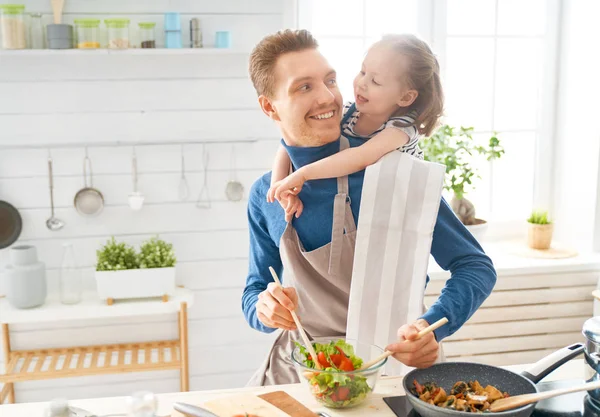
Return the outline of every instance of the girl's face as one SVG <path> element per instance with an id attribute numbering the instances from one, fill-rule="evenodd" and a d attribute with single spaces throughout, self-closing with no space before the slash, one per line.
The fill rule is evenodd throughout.
<path id="1" fill-rule="evenodd" d="M 380 43 L 370 48 L 362 64 L 361 70 L 354 80 L 354 95 L 357 108 L 361 113 L 388 118 L 401 107 L 407 107 L 417 98 L 417 92 L 408 88 L 405 75 L 409 65 L 408 58 L 394 51 L 387 45 Z"/>

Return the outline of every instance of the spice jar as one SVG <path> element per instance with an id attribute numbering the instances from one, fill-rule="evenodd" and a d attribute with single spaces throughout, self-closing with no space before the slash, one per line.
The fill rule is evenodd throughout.
<path id="1" fill-rule="evenodd" d="M 156 48 L 155 34 L 155 30 L 156 22 L 139 22 L 140 44 L 140 48 Z"/>
<path id="2" fill-rule="evenodd" d="M 2 45 L 3 49 L 26 49 L 26 27 L 24 19 L 25 5 L 9 4 L 4 5 L 0 5 L 0 25 L 2 37 Z"/>
<path id="3" fill-rule="evenodd" d="M 108 31 L 108 49 L 126 49 L 130 47 L 129 36 L 129 27 L 130 19 L 109 19 L 105 21 Z"/>
<path id="4" fill-rule="evenodd" d="M 96 49 L 100 48 L 99 35 L 99 28 L 100 20 L 96 19 L 75 19 L 76 30 L 77 40 L 77 49 Z"/>

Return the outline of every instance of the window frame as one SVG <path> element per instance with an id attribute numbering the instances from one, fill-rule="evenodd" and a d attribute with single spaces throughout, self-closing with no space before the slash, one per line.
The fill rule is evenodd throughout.
<path id="1" fill-rule="evenodd" d="M 536 134 L 534 169 L 534 183 L 531 204 L 532 208 L 544 208 L 553 213 L 554 195 L 553 191 L 555 158 L 557 157 L 554 151 L 556 143 L 559 69 L 563 3 L 563 0 L 547 0 L 546 7 L 547 31 L 545 35 L 497 35 L 499 0 L 494 0 L 496 10 L 494 35 L 460 35 L 461 38 L 475 39 L 484 37 L 494 39 L 494 63 L 492 109 L 492 130 L 494 125 L 494 117 L 496 97 L 496 66 L 498 39 L 511 38 L 542 38 L 544 50 L 543 75 L 537 118 L 539 122 L 536 129 L 525 129 L 497 131 L 500 135 L 504 132 L 527 132 Z M 446 41 L 453 35 L 448 35 L 446 27 L 448 0 L 418 0 L 417 5 L 417 30 L 420 36 L 431 45 L 439 59 L 443 78 L 446 65 Z M 494 207 L 491 196 L 493 195 L 494 163 L 490 162 L 490 216 L 487 235 L 488 240 L 506 239 L 526 234 L 526 229 L 523 225 L 529 213 L 523 213 L 523 219 L 506 221 L 493 220 Z M 312 13 L 317 0 L 295 0 L 298 27 L 310 29 Z M 363 26 L 361 34 L 350 36 L 341 35 L 335 36 L 323 36 L 319 38 L 354 39 L 362 39 L 365 48 L 369 37 L 366 32 L 366 8 L 367 0 L 362 0 Z M 600 209 L 599 207 L 597 226 L 598 232 L 600 236 Z M 475 133 L 491 133 L 482 130 Z M 600 207 L 600 187 L 599 189 L 599 205 Z M 596 246 L 600 248 L 600 239 Z"/>

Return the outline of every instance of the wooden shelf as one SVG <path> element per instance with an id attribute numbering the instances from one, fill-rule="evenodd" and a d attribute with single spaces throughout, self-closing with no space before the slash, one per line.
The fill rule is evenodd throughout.
<path id="1" fill-rule="evenodd" d="M 249 55 L 249 52 L 234 49 L 216 48 L 185 48 L 175 49 L 159 48 L 151 49 L 132 48 L 123 50 L 111 49 L 76 49 L 54 50 L 46 49 L 34 50 L 30 49 L 18 50 L 0 50 L 0 56 L 82 56 L 82 57 L 102 55 L 196 55 L 233 55 L 238 54 Z"/>
<path id="2" fill-rule="evenodd" d="M 6 374 L 0 376 L 0 383 L 6 383 L 71 377 L 131 372 L 170 370 L 179 370 L 181 366 L 180 341 L 176 340 L 141 343 L 74 347 L 34 350 L 26 351 L 12 351 L 6 369 Z"/>
<path id="3" fill-rule="evenodd" d="M 13 309 L 5 299 L 0 300 L 0 311 L 2 336 L 1 340 L 4 356 L 5 372 L 0 375 L 0 382 L 3 386 L 0 392 L 0 404 L 15 402 L 14 384 L 25 381 L 133 372 L 172 370 L 179 370 L 181 391 L 189 391 L 188 323 L 187 308 L 193 301 L 193 291 L 179 288 L 169 302 L 153 301 L 127 301 L 108 306 L 95 295 L 88 294 L 81 303 L 71 306 L 64 306 L 57 302 L 48 302 L 43 306 L 36 309 L 26 310 Z M 112 344 L 38 349 L 34 350 L 11 350 L 9 323 L 24 323 L 31 322 L 131 316 L 149 314 L 157 314 L 177 312 L 178 316 L 177 324 L 179 336 L 178 340 L 166 340 L 120 344 Z"/>

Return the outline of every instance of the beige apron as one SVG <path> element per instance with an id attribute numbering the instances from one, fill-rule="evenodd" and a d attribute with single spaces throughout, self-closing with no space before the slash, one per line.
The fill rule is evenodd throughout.
<path id="1" fill-rule="evenodd" d="M 284 285 L 294 287 L 297 291 L 299 299 L 297 314 L 304 328 L 311 337 L 344 337 L 346 326 L 356 232 L 356 228 L 350 205 L 347 176 L 337 179 L 338 192 L 335 197 L 333 219 L 332 238 L 330 243 L 312 251 L 305 251 L 294 228 L 289 222 L 280 240 L 280 253 L 284 270 Z M 302 340 L 297 331 L 280 331 L 272 346 L 268 356 L 248 383 L 248 386 L 260 386 L 296 383 L 300 381 L 291 360 L 291 355 L 294 345 L 293 340 Z M 350 147 L 347 138 L 341 136 L 340 151 Z"/>

